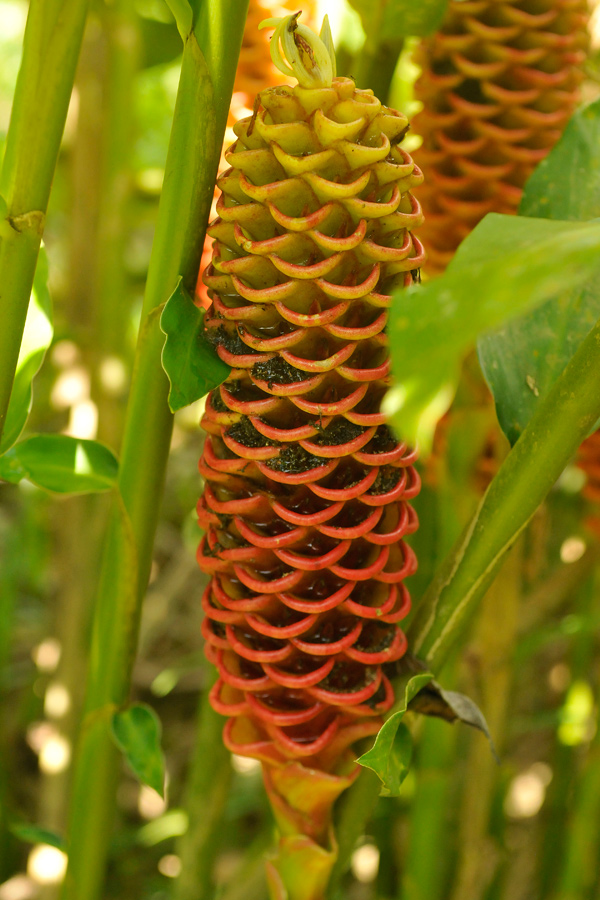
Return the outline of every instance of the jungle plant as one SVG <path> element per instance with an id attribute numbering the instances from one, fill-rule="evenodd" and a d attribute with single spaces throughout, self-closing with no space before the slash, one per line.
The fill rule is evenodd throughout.
<path id="1" fill-rule="evenodd" d="M 35 266 L 88 4 L 31 1 L 22 62 L 0 180 L 0 290 L 3 306 L 0 411 L 4 425 L 0 476 L 12 485 L 29 482 L 53 493 L 108 492 L 112 501 L 93 613 L 86 696 L 75 754 L 66 837 L 18 821 L 10 809 L 0 816 L 0 835 L 61 846 L 68 857 L 63 900 L 98 900 L 105 893 L 121 753 L 139 780 L 162 793 L 165 777 L 156 712 L 130 698 L 141 611 L 153 563 L 153 546 L 175 412 L 204 396 L 200 564 L 209 577 L 202 599 L 204 644 L 217 678 L 202 694 L 227 721 L 221 738 L 221 722 L 203 702 L 193 811 L 210 829 L 189 831 L 192 878 L 174 889 L 178 900 L 214 896 L 212 848 L 222 838 L 229 753 L 260 761 L 278 833 L 267 859 L 268 888 L 274 900 L 331 900 L 343 895 L 342 879 L 379 793 L 397 798 L 409 768 L 412 726 L 419 711 L 487 728 L 475 705 L 436 681 L 507 555 L 600 417 L 600 304 L 597 285 L 600 247 L 599 101 L 576 112 L 555 148 L 525 186 L 525 164 L 506 197 L 525 187 L 519 215 L 490 214 L 471 231 L 441 277 L 419 283 L 426 252 L 412 229 L 420 227 L 419 186 L 428 179 L 402 146 L 409 121 L 351 78 L 337 75 L 332 36 L 326 22 L 318 38 L 294 14 L 270 21 L 272 56 L 286 76 L 300 82 L 260 90 L 225 157 L 230 168 L 220 176 L 213 258 L 203 276 L 212 301 L 206 313 L 192 301 L 248 6 L 238 0 L 170 1 L 183 47 L 180 79 L 141 317 L 120 457 L 103 444 L 63 434 L 23 432 L 31 405 L 31 383 L 52 337 L 44 255 Z M 443 560 L 429 547 L 431 523 L 416 532 L 419 482 L 415 447 L 427 455 L 436 423 L 452 401 L 463 360 L 477 342 L 501 423 L 512 447 L 456 543 Z M 583 4 L 558 2 L 542 14 L 528 2 L 496 5 L 502 21 L 485 19 L 488 3 L 451 0 L 451 16 L 462 7 L 479 50 L 451 57 L 506 93 L 517 86 L 493 80 L 518 54 L 531 87 L 534 118 L 565 122 L 574 104 L 585 41 Z M 394 56 L 406 38 L 434 33 L 448 4 L 352 0 L 366 27 L 365 57 L 357 67 L 361 81 L 374 73 L 382 46 L 387 90 Z M 413 616 L 404 579 L 415 571 L 417 540 L 427 561 Z M 570 890 L 577 850 L 570 844 L 562 883 Z M 505 184 L 494 157 L 485 189 Z M 536 134 L 531 134 L 527 165 L 542 155 Z M 554 48 L 537 81 L 530 66 Z M 477 100 L 470 82 L 458 105 Z M 264 851 L 268 827 L 257 838 L 257 856 Z M 504 111 L 497 127 L 513 128 Z"/>
<path id="2" fill-rule="evenodd" d="M 209 395 L 203 425 L 209 432 L 200 469 L 206 484 L 198 515 L 207 533 L 199 552 L 199 564 L 213 577 L 204 597 L 207 648 L 221 675 L 212 694 L 216 710 L 232 717 L 224 736 L 231 751 L 259 758 L 283 837 L 270 873 L 278 896 L 313 898 L 322 896 L 335 855 L 329 828 L 330 808 L 338 793 L 358 774 L 350 749 L 356 741 L 377 732 L 395 697 L 384 667 L 400 659 L 407 645 L 398 624 L 411 602 L 402 580 L 414 570 L 414 556 L 401 539 L 417 527 L 409 501 L 419 489 L 413 452 L 391 434 L 379 409 L 389 369 L 384 333 L 391 294 L 397 285 L 410 284 L 423 259 L 422 247 L 411 232 L 422 216 L 409 190 L 423 178 L 399 144 L 408 121 L 348 79 L 335 79 L 335 57 L 326 19 L 320 40 L 292 17 L 267 23 L 277 25 L 271 48 L 279 67 L 298 78 L 299 86 L 268 88 L 257 97 L 254 114 L 234 126 L 238 140 L 226 155 L 231 168 L 220 180 L 219 217 L 209 230 L 216 243 L 212 264 L 204 276 L 213 298 L 207 316 L 207 335 L 232 371 L 222 387 Z"/>

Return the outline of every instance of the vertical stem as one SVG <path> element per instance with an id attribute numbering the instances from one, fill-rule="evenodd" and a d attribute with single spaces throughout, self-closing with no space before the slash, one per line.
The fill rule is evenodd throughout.
<path id="1" fill-rule="evenodd" d="M 572 844 L 568 841 L 571 831 L 570 813 L 573 808 L 573 798 L 581 763 L 582 747 L 561 742 L 557 733 L 553 759 L 551 763 L 553 777 L 549 787 L 545 803 L 546 828 L 540 853 L 540 890 L 543 896 L 549 896 L 558 882 L 564 865 L 566 849 L 572 850 Z M 572 683 L 581 680 L 589 681 L 592 671 L 596 637 L 591 629 L 585 629 L 574 637 L 569 659 Z M 597 599 L 596 594 L 597 580 L 592 576 L 579 592 L 574 608 L 582 618 L 589 620 L 597 610 Z"/>
<path id="2" fill-rule="evenodd" d="M 383 103 L 387 103 L 394 74 L 404 43 L 403 38 L 389 42 L 377 43 L 367 38 L 353 65 L 353 74 L 357 85 L 362 88 L 372 89 L 376 97 Z"/>
<path id="3" fill-rule="evenodd" d="M 445 878 L 452 849 L 450 836 L 453 823 L 453 776 L 455 769 L 457 732 L 448 728 L 446 723 L 428 718 L 423 724 L 423 729 L 419 742 L 416 770 L 416 790 L 411 804 L 408 842 L 404 852 L 404 862 L 398 900 L 440 900 L 444 896 Z"/>
<path id="4" fill-rule="evenodd" d="M 163 340 L 159 325 L 160 312 L 181 274 L 187 289 L 194 289 L 247 9 L 247 0 L 203 0 L 194 28 L 185 41 L 179 87 L 145 295 L 125 428 L 119 479 L 119 496 L 115 499 L 107 537 L 94 621 L 85 709 L 75 768 L 69 839 L 69 863 L 62 896 L 66 900 L 97 900 L 100 895 L 113 816 L 119 759 L 111 741 L 109 728 L 112 711 L 126 703 L 137 642 L 141 604 L 147 585 L 172 428 L 172 416 L 167 406 L 168 383 L 160 363 Z"/>
<path id="5" fill-rule="evenodd" d="M 329 886 L 329 892 L 332 897 L 337 897 L 341 881 L 350 864 L 351 858 L 358 839 L 364 835 L 369 820 L 373 813 L 378 802 L 381 784 L 377 775 L 364 767 L 354 783 L 346 792 L 340 803 L 340 811 L 335 821 L 335 831 L 338 848 L 337 858 L 333 868 Z"/>
<path id="6" fill-rule="evenodd" d="M 7 206 L 8 236 L 0 238 L 0 305 L 2 309 L 2 326 L 0 333 L 0 437 L 5 422 L 34 275 L 53 175 L 56 164 L 83 35 L 89 0 L 31 0 L 24 39 L 23 56 L 17 82 L 0 181 L 0 192 Z"/>
<path id="7" fill-rule="evenodd" d="M 135 77 L 138 70 L 140 46 L 137 20 L 133 0 L 117 0 L 103 9 L 103 22 L 106 44 L 106 72 L 102 121 L 102 152 L 97 235 L 94 247 L 94 277 L 92 285 L 94 342 L 91 348 L 92 396 L 98 407 L 98 439 L 114 447 L 119 445 L 123 429 L 124 411 L 120 396 L 106 390 L 101 374 L 102 363 L 110 356 L 123 361 L 128 355 L 127 337 L 129 316 L 131 311 L 131 297 L 127 290 L 124 257 L 128 220 L 128 212 L 133 180 L 132 163 L 134 140 L 133 106 Z"/>
<path id="8" fill-rule="evenodd" d="M 493 738 L 501 752 L 510 699 L 514 652 L 517 633 L 519 605 L 522 589 L 523 541 L 522 538 L 509 555 L 497 579 L 486 596 L 476 625 L 474 645 L 469 655 L 480 660 L 483 674 L 481 689 L 481 704 Z M 494 846 L 490 832 L 490 813 L 500 771 L 491 753 L 487 742 L 480 734 L 470 733 L 465 781 L 459 818 L 459 860 L 450 900 L 461 900 L 465 897 L 478 900 L 484 896 L 500 858 L 500 849 Z"/>
<path id="9" fill-rule="evenodd" d="M 553 900 L 578 900 L 582 897 L 591 896 L 591 892 L 598 873 L 598 862 L 600 846 L 600 728 L 596 733 L 587 758 L 584 770 L 577 786 L 569 826 L 566 830 L 564 856 L 561 872 L 555 883 L 557 887 L 552 895 Z"/>
<path id="10" fill-rule="evenodd" d="M 232 774 L 230 755 L 222 742 L 223 718 L 211 708 L 207 689 L 203 692 L 200 705 L 198 734 L 186 803 L 189 819 L 189 828 L 179 841 L 178 854 L 182 862 L 182 870 L 175 889 L 175 900 L 209 900 L 214 894 L 215 887 L 212 880 L 215 851 L 221 841 L 223 816 Z"/>

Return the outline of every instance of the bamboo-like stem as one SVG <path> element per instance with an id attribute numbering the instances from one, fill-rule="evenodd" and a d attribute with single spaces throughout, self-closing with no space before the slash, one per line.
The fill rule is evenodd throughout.
<path id="1" fill-rule="evenodd" d="M 600 843 L 600 729 L 597 729 L 587 755 L 570 807 L 563 833 L 563 845 L 560 871 L 553 881 L 550 895 L 553 900 L 577 900 L 581 897 L 592 895 L 594 885 L 597 880 Z M 573 655 L 577 664 L 573 666 L 573 677 L 588 677 L 593 669 L 596 682 L 596 706 L 598 702 L 598 672 L 592 661 L 594 634 L 583 636 L 583 653 L 574 651 Z M 600 584 L 597 576 L 590 581 L 590 609 L 586 613 L 593 616 L 598 610 Z M 574 748 L 563 748 L 571 751 L 571 763 Z"/>
<path id="2" fill-rule="evenodd" d="M 435 671 L 439 670 L 460 634 L 462 626 L 473 612 L 492 581 L 505 554 L 541 503 L 578 447 L 600 416 L 600 323 L 597 323 L 580 346 L 560 377 L 545 397 L 489 487 L 474 518 L 450 555 L 444 562 L 432 585 L 424 597 L 417 615 L 408 632 L 410 646 Z"/>
<path id="3" fill-rule="evenodd" d="M 514 652 L 517 634 L 522 589 L 523 543 L 522 537 L 508 556 L 496 580 L 487 594 L 476 622 L 473 646 L 468 650 L 468 655 L 481 661 L 482 680 L 480 693 L 482 708 L 495 743 L 501 753 L 510 703 L 510 694 L 513 678 Z M 458 864 L 450 900 L 480 900 L 486 892 L 500 858 L 500 849 L 496 847 L 490 834 L 490 813 L 500 771 L 483 736 L 473 732 L 469 736 L 469 742 L 458 832 Z"/>
<path id="4" fill-rule="evenodd" d="M 120 0 L 104 9 L 103 23 L 106 35 L 106 77 L 103 115 L 101 193 L 99 208 L 97 251 L 94 292 L 98 351 L 102 354 L 123 354 L 125 349 L 125 324 L 130 311 L 125 294 L 125 269 L 123 259 L 123 245 L 127 224 L 126 209 L 133 182 L 132 163 L 134 132 L 131 111 L 134 95 L 134 81 L 138 68 L 140 53 L 140 42 L 133 0 Z"/>
<path id="5" fill-rule="evenodd" d="M 572 835 L 571 821 L 577 778 L 581 771 L 582 747 L 563 741 L 557 732 L 553 757 L 550 761 L 553 775 L 545 799 L 545 831 L 539 853 L 539 884 L 541 896 L 550 897 L 558 884 L 564 864 L 567 847 L 572 851 L 572 845 L 569 839 Z M 582 681 L 588 682 L 592 677 L 596 638 L 593 629 L 583 629 L 574 636 L 570 651 L 566 657 L 571 675 L 571 683 Z M 599 611 L 596 593 L 597 581 L 593 574 L 572 601 L 572 610 L 583 619 L 589 620 Z"/>
<path id="6" fill-rule="evenodd" d="M 2 327 L 0 333 L 0 438 L 4 426 L 29 302 L 51 186 L 70 98 L 90 0 L 31 0 L 25 33 L 22 60 L 17 82 L 0 181 L 0 192 L 7 206 L 7 218 L 0 241 L 0 305 L 2 309 Z"/>
<path id="7" fill-rule="evenodd" d="M 416 767 L 416 790 L 411 804 L 407 845 L 402 850 L 404 863 L 401 869 L 398 900 L 439 900 L 443 897 L 451 847 L 449 839 L 453 823 L 452 816 L 454 808 L 452 790 L 455 774 L 457 730 L 449 729 L 446 723 L 432 718 L 425 720 L 418 744 L 418 761 Z"/>
<path id="8" fill-rule="evenodd" d="M 352 854 L 356 847 L 357 841 L 365 832 L 367 824 L 377 805 L 381 783 L 377 775 L 366 768 L 361 770 L 359 776 L 340 801 L 340 810 L 335 820 L 335 829 L 338 846 L 338 854 L 332 872 L 329 885 L 329 896 L 338 898 L 341 880 L 350 865 Z"/>
<path id="9" fill-rule="evenodd" d="M 600 730 L 597 730 L 585 763 L 585 766 L 575 790 L 575 796 L 572 802 L 572 812 L 564 835 L 565 845 L 561 871 L 554 883 L 556 886 L 551 900 L 578 900 L 586 895 L 590 896 L 598 871 L 598 861 L 600 846 Z"/>
<path id="10" fill-rule="evenodd" d="M 392 81 L 404 43 L 403 39 L 397 39 L 391 42 L 379 44 L 367 38 L 352 67 L 353 76 L 358 86 L 366 89 L 371 88 L 375 95 L 384 104 L 388 102 Z"/>
<path id="11" fill-rule="evenodd" d="M 140 42 L 137 18 L 132 0 L 119 0 L 103 9 L 103 23 L 106 45 L 106 72 L 102 121 L 102 151 L 97 234 L 94 249 L 93 281 L 91 287 L 93 306 L 94 341 L 90 348 L 92 379 L 92 396 L 98 407 L 98 439 L 112 447 L 118 446 L 123 432 L 124 410 L 121 397 L 107 391 L 101 376 L 102 363 L 110 356 L 123 360 L 127 357 L 127 324 L 131 310 L 131 296 L 127 289 L 124 259 L 124 248 L 128 224 L 128 210 L 133 184 L 132 160 L 134 141 L 134 131 L 131 111 L 134 98 L 134 84 L 139 62 Z"/>
<path id="12" fill-rule="evenodd" d="M 215 886 L 212 879 L 216 849 L 222 836 L 222 819 L 232 775 L 230 754 L 222 742 L 223 718 L 213 710 L 205 689 L 200 702 L 198 734 L 186 801 L 189 823 L 187 831 L 180 839 L 177 850 L 182 863 L 181 875 L 176 884 L 174 896 L 176 900 L 209 900 L 214 894 Z"/>
<path id="13" fill-rule="evenodd" d="M 160 363 L 163 340 L 159 325 L 160 312 L 181 275 L 188 290 L 194 289 L 247 9 L 247 0 L 203 0 L 193 29 L 185 41 L 181 74 L 142 314 L 124 435 L 119 478 L 119 496 L 115 499 L 108 531 L 94 621 L 85 709 L 75 766 L 69 834 L 69 863 L 62 894 L 64 900 L 97 900 L 100 894 L 114 810 L 119 758 L 110 738 L 109 726 L 112 712 L 127 702 L 136 647 L 141 606 L 150 571 L 153 545 L 172 430 L 172 416 L 167 406 L 168 383 Z"/>

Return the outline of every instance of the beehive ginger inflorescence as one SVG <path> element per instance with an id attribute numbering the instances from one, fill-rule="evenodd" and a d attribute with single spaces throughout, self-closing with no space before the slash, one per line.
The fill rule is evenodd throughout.
<path id="1" fill-rule="evenodd" d="M 394 695 L 384 667 L 402 657 L 407 643 L 399 625 L 411 603 L 403 580 L 415 570 L 415 556 L 404 540 L 418 525 L 409 501 L 419 489 L 414 452 L 392 434 L 379 407 L 389 381 L 389 347 L 385 329 L 394 290 L 412 283 L 425 257 L 413 230 L 423 218 L 411 190 L 422 181 L 421 172 L 401 145 L 408 121 L 347 78 L 337 78 L 322 62 L 323 49 L 333 57 L 327 31 L 313 56 L 302 44 L 303 33 L 294 16 L 283 20 L 308 74 L 318 66 L 322 77 L 309 87 L 272 87 L 260 93 L 254 114 L 235 125 L 237 139 L 225 155 L 230 168 L 219 179 L 218 217 L 208 231 L 215 240 L 213 258 L 203 277 L 211 297 L 206 329 L 221 358 L 233 368 L 225 383 L 209 395 L 202 423 L 208 434 L 200 466 L 206 485 L 197 510 L 205 533 L 197 558 L 211 579 L 203 597 L 206 652 L 220 673 L 211 697 L 215 709 L 229 717 L 224 737 L 231 750 L 277 764 L 293 759 L 329 771 L 354 741 L 377 731 Z"/>

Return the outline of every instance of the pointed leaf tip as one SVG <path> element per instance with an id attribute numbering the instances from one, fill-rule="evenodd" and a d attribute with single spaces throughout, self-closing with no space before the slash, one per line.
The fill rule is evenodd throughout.
<path id="1" fill-rule="evenodd" d="M 416 674 L 406 673 L 400 681 L 397 689 L 400 699 L 398 708 L 386 721 L 378 733 L 372 748 L 357 760 L 361 766 L 369 768 L 377 774 L 382 783 L 381 796 L 397 796 L 409 770 L 412 754 L 412 744 L 410 733 L 402 721 L 409 704 L 419 691 L 431 681 L 434 676 L 429 672 L 420 672 Z"/>
<path id="2" fill-rule="evenodd" d="M 161 744 L 161 723 L 154 710 L 144 704 L 134 704 L 128 708 L 114 713 L 111 722 L 111 735 L 118 748 L 122 751 L 129 766 L 140 782 L 154 789 L 160 796 L 164 797 L 165 764 Z"/>
<path id="3" fill-rule="evenodd" d="M 208 340 L 204 328 L 204 310 L 197 307 L 179 279 L 177 286 L 163 309 L 160 325 L 166 337 L 162 355 L 162 365 L 170 381 L 169 406 L 172 413 L 194 402 L 221 384 L 227 377 L 231 371 L 229 366 L 221 360 Z"/>

